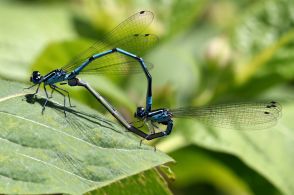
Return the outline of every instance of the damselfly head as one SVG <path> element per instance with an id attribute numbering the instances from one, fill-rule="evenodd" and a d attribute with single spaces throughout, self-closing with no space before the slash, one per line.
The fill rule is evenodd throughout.
<path id="1" fill-rule="evenodd" d="M 144 107 L 137 107 L 137 109 L 134 115 L 136 118 L 140 118 L 139 119 L 144 117 L 145 115 L 145 111 Z"/>
<path id="2" fill-rule="evenodd" d="M 39 84 L 42 78 L 42 77 L 39 71 L 33 71 L 31 78 L 30 76 L 30 81 L 34 83 L 35 84 Z"/>

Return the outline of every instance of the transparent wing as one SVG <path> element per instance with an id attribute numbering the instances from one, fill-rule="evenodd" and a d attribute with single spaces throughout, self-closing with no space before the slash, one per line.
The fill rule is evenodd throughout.
<path id="1" fill-rule="evenodd" d="M 141 55 L 157 41 L 157 37 L 155 35 L 145 34 L 141 34 L 149 25 L 153 20 L 154 16 L 152 12 L 146 11 L 142 11 L 133 15 L 121 23 L 104 37 L 102 40 L 95 43 L 88 49 L 83 52 L 72 61 L 68 64 L 61 68 L 66 71 L 72 70 L 76 67 L 80 66 L 82 62 L 86 60 L 86 59 L 94 54 L 100 53 L 100 52 L 117 47 L 137 55 Z"/>
<path id="2" fill-rule="evenodd" d="M 148 11 L 141 11 L 131 16 L 127 19 L 121 23 L 116 27 L 109 33 L 105 37 L 106 41 L 110 43 L 115 43 L 114 41 L 120 40 L 129 35 L 136 34 L 140 34 L 150 25 L 153 20 L 154 16 L 152 12 Z"/>
<path id="3" fill-rule="evenodd" d="M 123 70 L 121 74 L 125 74 L 127 70 L 134 70 L 128 73 L 136 73 L 139 71 L 133 71 L 141 67 L 139 63 L 134 59 L 123 54 L 116 52 L 96 59 L 83 69 L 82 73 L 91 73 L 91 74 L 95 73 L 100 74 L 104 73 L 106 66 L 109 70 L 113 69 L 117 70 L 115 71 L 118 75 L 118 69 Z M 144 52 L 152 47 L 156 43 L 158 39 L 155 35 L 147 34 L 140 35 L 139 33 L 135 35 L 131 35 L 120 41 L 116 46 L 129 52 L 133 53 Z M 69 72 L 73 71 L 77 66 L 79 66 L 91 56 L 95 54 L 94 51 L 90 51 L 90 53 L 88 53 L 83 57 L 75 61 L 75 63 L 66 66 L 62 68 L 64 71 Z M 115 47 L 112 46 L 107 47 L 109 48 L 105 47 L 100 51 L 95 50 L 97 53 L 102 52 Z M 110 66 L 115 65 L 115 68 Z M 153 66 L 149 66 L 150 69 Z M 142 73 L 142 68 L 141 71 Z"/>
<path id="4" fill-rule="evenodd" d="M 66 122 L 65 125 L 69 125 L 71 131 L 67 133 L 69 133 L 74 136 L 78 137 L 87 142 L 91 144 L 99 146 L 99 144 L 103 143 L 99 134 L 102 133 L 98 131 L 98 129 L 105 128 L 109 130 L 111 129 L 112 131 L 117 133 L 121 133 L 120 131 L 116 130 L 114 126 L 108 121 L 104 119 L 97 115 L 87 113 L 68 108 L 65 109 L 67 114 L 66 113 L 66 117 L 64 117 L 64 107 L 50 102 L 50 106 L 55 109 L 52 109 L 59 115 L 61 120 Z"/>
<path id="5" fill-rule="evenodd" d="M 82 72 L 84 74 L 99 74 L 108 75 L 106 74 L 113 75 L 128 75 L 132 74 L 143 73 L 143 70 L 141 66 L 138 62 L 139 61 L 127 61 L 125 62 L 116 63 L 114 61 L 113 64 L 102 65 L 95 68 L 93 67 L 88 67 L 90 68 Z M 151 63 L 147 62 L 144 64 L 146 65 L 148 70 L 152 69 L 153 67 L 153 65 Z"/>
<path id="6" fill-rule="evenodd" d="M 209 126 L 213 126 L 234 129 L 262 129 L 270 127 L 276 124 L 277 120 L 281 115 L 281 106 L 273 101 L 268 103 L 248 103 L 228 104 L 224 104 L 208 107 L 202 107 L 198 108 L 196 107 L 184 108 L 180 108 L 171 110 L 173 117 L 178 118 L 193 118 L 200 121 Z"/>

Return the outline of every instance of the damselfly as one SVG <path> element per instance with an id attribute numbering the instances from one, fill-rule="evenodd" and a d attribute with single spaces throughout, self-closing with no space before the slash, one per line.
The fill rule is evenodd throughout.
<path id="1" fill-rule="evenodd" d="M 137 128 L 131 123 L 130 123 L 104 98 L 87 83 L 77 78 L 68 81 L 70 86 L 81 86 L 87 89 L 126 129 L 136 134 L 144 139 L 149 140 L 169 135 L 173 128 L 173 118 L 192 118 L 200 121 L 207 125 L 233 129 L 243 129 L 247 130 L 252 129 L 262 129 L 273 126 L 277 121 L 281 114 L 281 106 L 276 102 L 272 101 L 268 103 L 246 103 L 222 104 L 209 107 L 195 107 L 171 109 L 158 109 L 148 112 L 142 107 L 138 107 L 135 116 L 143 124 Z M 155 132 L 155 129 L 159 129 L 156 123 L 167 126 L 164 131 Z M 139 129 L 146 124 L 151 133 L 148 134 Z"/>
<path id="2" fill-rule="evenodd" d="M 158 109 L 148 112 L 142 107 L 138 107 L 134 117 L 138 118 L 142 123 L 142 124 L 139 128 L 146 124 L 151 133 L 144 139 L 150 140 L 156 138 L 165 136 L 170 134 L 172 130 L 173 126 L 173 118 L 192 118 L 200 121 L 209 126 L 213 126 L 218 127 L 232 129 L 242 129 L 246 130 L 255 129 L 264 129 L 275 125 L 277 121 L 281 114 L 281 106 L 276 102 L 272 101 L 267 103 L 246 103 L 224 104 L 206 107 L 194 107 L 171 109 Z M 157 124 L 165 125 L 166 129 L 159 132 L 155 132 L 155 129 L 159 129 L 158 128 Z"/>
<path id="3" fill-rule="evenodd" d="M 67 94 L 69 101 L 69 105 L 71 106 L 69 93 L 55 84 L 67 84 L 62 82 L 71 80 L 81 73 L 92 74 L 113 74 L 122 75 L 135 73 L 144 72 L 148 82 L 147 87 L 146 110 L 151 110 L 152 102 L 152 78 L 148 70 L 153 66 L 146 62 L 138 55 L 142 54 L 156 43 L 157 37 L 151 34 L 142 34 L 152 21 L 154 16 L 152 12 L 148 11 L 140 11 L 127 19 L 121 23 L 102 39 L 103 40 L 95 43 L 88 49 L 82 53 L 68 64 L 59 69 L 54 70 L 43 76 L 41 75 L 39 71 L 34 71 L 30 79 L 33 84 L 30 88 L 38 85 L 34 96 L 38 93 L 41 84 L 43 83 L 46 96 L 46 100 L 43 106 L 42 113 L 43 113 L 49 98 L 46 88 L 48 85 L 52 90 L 52 94 L 55 90 L 64 97 L 64 108 Z"/>

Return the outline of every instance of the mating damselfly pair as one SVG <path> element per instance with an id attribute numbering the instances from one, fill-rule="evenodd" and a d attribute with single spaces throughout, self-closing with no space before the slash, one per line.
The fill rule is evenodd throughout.
<path id="1" fill-rule="evenodd" d="M 171 133 L 173 126 L 173 118 L 182 117 L 197 119 L 208 125 L 236 129 L 261 129 L 271 126 L 276 122 L 280 115 L 281 109 L 280 105 L 274 101 L 266 103 L 244 103 L 226 104 L 209 107 L 168 109 L 164 108 L 152 110 L 152 78 L 149 72 L 153 65 L 144 61 L 140 56 L 154 45 L 157 41 L 157 37 L 152 34 L 144 34 L 144 31 L 151 23 L 154 17 L 153 13 L 149 11 L 140 11 L 127 19 L 120 24 L 109 33 L 100 41 L 93 44 L 90 48 L 83 52 L 71 62 L 59 69 L 54 70 L 43 76 L 37 71 L 32 72 L 31 81 L 35 84 L 29 88 L 37 85 L 36 95 L 42 83 L 46 96 L 46 100 L 43 106 L 42 113 L 43 113 L 49 98 L 46 88 L 48 85 L 52 90 L 51 96 L 54 91 L 64 96 L 64 108 L 67 96 L 71 107 L 69 92 L 56 85 L 59 84 L 67 84 L 70 86 L 81 86 L 85 88 L 115 117 L 125 128 L 143 138 L 149 140 L 167 135 Z M 135 113 L 135 117 L 143 124 L 135 128 L 134 123 L 130 123 L 108 102 L 86 82 L 76 77 L 80 74 L 104 74 L 125 75 L 143 72 L 147 79 L 147 88 L 146 103 L 145 107 L 138 107 Z M 158 130 L 157 123 L 166 126 L 166 130 Z M 146 133 L 139 128 L 147 126 L 150 132 Z"/>

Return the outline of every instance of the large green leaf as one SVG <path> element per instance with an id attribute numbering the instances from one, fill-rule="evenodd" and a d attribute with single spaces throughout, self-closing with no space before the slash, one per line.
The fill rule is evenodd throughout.
<path id="1" fill-rule="evenodd" d="M 272 0 L 266 1 L 262 0 L 255 4 L 249 9 L 248 9 L 234 28 L 232 43 L 234 44 L 236 64 L 236 79 L 239 84 L 243 84 L 262 70 L 262 71 L 273 72 L 273 70 L 277 73 L 283 75 L 287 78 L 289 74 L 294 75 L 293 70 L 293 65 L 289 62 L 292 58 L 293 48 L 292 43 L 294 39 L 294 30 L 293 25 L 294 19 L 293 15 L 294 5 L 293 1 L 289 0 Z M 283 70 L 286 65 L 291 73 L 280 70 L 280 66 Z"/>
<path id="2" fill-rule="evenodd" d="M 1 145 L 0 152 L 0 193 L 19 193 L 23 194 L 44 193 L 64 193 L 79 194 L 108 185 L 119 180 L 152 168 L 159 165 L 172 161 L 172 159 L 160 151 L 155 152 L 153 148 L 144 145 L 140 147 L 138 138 L 121 127 L 103 117 L 92 110 L 79 105 L 74 109 L 66 108 L 66 118 L 63 112 L 63 106 L 57 103 L 49 102 L 43 116 L 41 113 L 41 106 L 44 102 L 44 98 L 39 95 L 35 98 L 31 95 L 31 91 L 22 91 L 24 85 L 1 80 L 0 101 L 0 127 L 1 125 L 0 138 Z M 56 94 L 53 100 L 63 101 Z"/>

